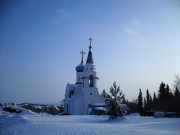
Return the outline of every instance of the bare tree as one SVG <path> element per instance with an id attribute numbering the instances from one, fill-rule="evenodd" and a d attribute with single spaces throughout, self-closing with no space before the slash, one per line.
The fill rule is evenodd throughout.
<path id="1" fill-rule="evenodd" d="M 176 88 L 180 90 L 180 76 L 179 75 L 175 75 L 174 86 L 175 90 Z"/>

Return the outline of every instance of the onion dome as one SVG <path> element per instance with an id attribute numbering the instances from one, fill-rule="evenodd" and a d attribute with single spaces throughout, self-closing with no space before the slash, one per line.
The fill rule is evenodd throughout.
<path id="1" fill-rule="evenodd" d="M 79 72 L 83 72 L 84 70 L 84 65 L 82 61 L 77 67 L 76 65 L 76 71 Z"/>
<path id="2" fill-rule="evenodd" d="M 83 50 L 79 53 L 82 55 L 81 63 L 77 66 L 76 67 L 76 71 L 79 72 L 83 72 L 84 68 L 83 55 L 84 57 L 85 52 Z"/>

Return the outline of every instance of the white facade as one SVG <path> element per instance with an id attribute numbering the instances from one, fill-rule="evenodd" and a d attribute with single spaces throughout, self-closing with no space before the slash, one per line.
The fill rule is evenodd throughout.
<path id="1" fill-rule="evenodd" d="M 98 78 L 97 75 L 96 68 L 93 61 L 91 49 L 91 38 L 90 40 L 89 52 L 88 55 L 87 60 L 85 65 L 84 66 L 83 60 L 83 56 L 84 52 L 83 51 L 81 52 L 82 56 L 82 58 L 81 62 L 76 68 L 76 83 L 74 84 L 67 84 L 65 95 L 64 109 L 64 113 L 65 112 L 69 114 L 80 115 L 84 115 L 89 114 L 88 108 L 90 107 L 88 106 L 98 103 L 105 103 L 104 98 L 100 97 L 99 94 L 97 86 L 97 82 Z"/>

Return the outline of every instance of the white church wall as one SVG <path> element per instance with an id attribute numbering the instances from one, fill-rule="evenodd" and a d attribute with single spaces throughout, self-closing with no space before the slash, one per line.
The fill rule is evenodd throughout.
<path id="1" fill-rule="evenodd" d="M 82 95 L 78 96 L 79 97 L 75 100 L 74 101 L 74 105 L 75 103 L 74 108 L 74 114 L 77 115 L 82 115 L 83 113 L 83 109 L 82 109 L 84 104 L 82 103 L 84 103 L 83 98 L 83 96 Z"/>
<path id="2" fill-rule="evenodd" d="M 68 108 L 68 112 L 69 114 L 73 114 L 73 107 L 74 105 L 72 101 L 70 99 L 69 101 Z"/>
<path id="3" fill-rule="evenodd" d="M 91 104 L 96 104 L 94 103 L 98 102 L 98 89 L 97 88 L 89 87 L 90 88 L 85 88 L 83 89 L 84 95 L 84 114 L 87 114 L 88 110 L 87 112 L 88 108 L 88 105 Z"/>
<path id="4" fill-rule="evenodd" d="M 76 83 L 82 83 L 83 72 L 76 72 Z"/>

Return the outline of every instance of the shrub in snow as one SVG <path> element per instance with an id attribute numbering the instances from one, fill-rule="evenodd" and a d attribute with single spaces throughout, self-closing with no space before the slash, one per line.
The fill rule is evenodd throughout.
<path id="1" fill-rule="evenodd" d="M 3 111 L 5 111 L 13 113 L 21 113 L 22 111 L 23 110 L 19 108 L 11 105 L 5 107 L 4 106 Z"/>
<path id="2" fill-rule="evenodd" d="M 47 105 L 33 104 L 24 104 L 23 107 L 24 108 L 32 111 L 38 113 L 46 113 L 54 115 L 58 114 L 62 112 L 63 112 L 63 108 L 59 106 Z"/>
<path id="3" fill-rule="evenodd" d="M 14 102 L 12 103 L 11 104 L 11 105 L 16 106 L 18 105 Z"/>
<path id="4" fill-rule="evenodd" d="M 94 109 L 93 115 L 106 115 L 106 108 L 100 107 L 98 107 Z"/>
<path id="5" fill-rule="evenodd" d="M 34 115 L 38 113 L 33 112 L 30 110 L 24 109 L 21 114 L 22 115 Z"/>
<path id="6" fill-rule="evenodd" d="M 154 118 L 163 118 L 164 117 L 164 113 L 159 111 L 160 112 L 155 112 L 154 114 Z"/>
<path id="7" fill-rule="evenodd" d="M 165 114 L 165 117 L 176 117 L 176 114 L 178 113 L 174 112 L 165 112 L 164 116 Z"/>

